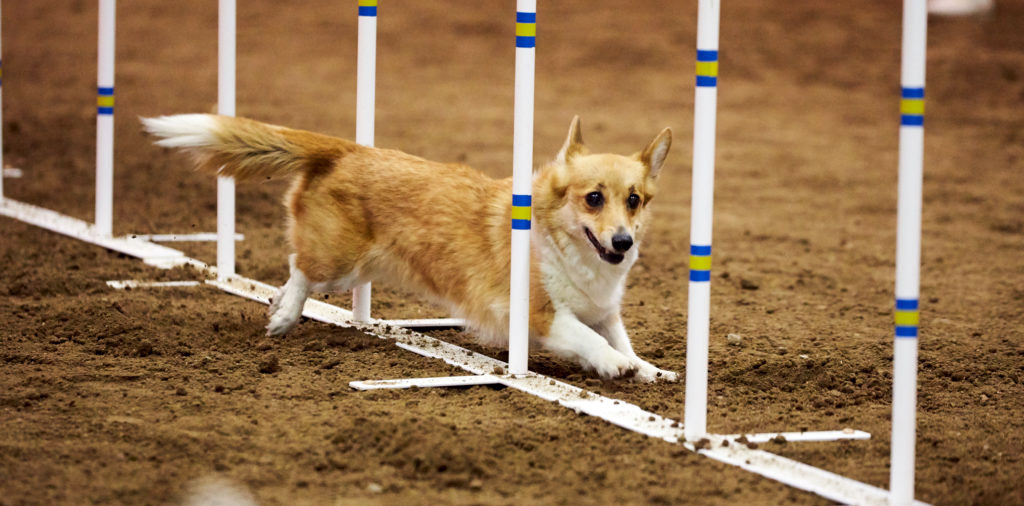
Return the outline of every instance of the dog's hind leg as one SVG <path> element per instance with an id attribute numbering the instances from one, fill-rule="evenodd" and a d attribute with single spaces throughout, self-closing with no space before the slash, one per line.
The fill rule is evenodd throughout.
<path id="1" fill-rule="evenodd" d="M 296 265 L 296 255 L 292 254 L 289 258 L 290 270 L 290 278 L 275 296 L 268 310 L 269 320 L 267 327 L 267 335 L 273 336 L 284 334 L 294 327 L 300 318 L 306 300 L 310 292 L 310 283 L 307 277 Z"/>

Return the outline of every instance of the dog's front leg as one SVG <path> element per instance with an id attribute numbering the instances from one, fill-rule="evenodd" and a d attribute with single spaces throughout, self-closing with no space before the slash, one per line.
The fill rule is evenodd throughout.
<path id="1" fill-rule="evenodd" d="M 543 342 L 545 348 L 563 358 L 574 360 L 586 368 L 592 369 L 603 378 L 615 378 L 626 374 L 636 368 L 634 361 L 611 346 L 607 340 L 588 326 L 577 319 L 575 315 L 568 311 L 556 311 L 548 336 Z"/>
<path id="2" fill-rule="evenodd" d="M 284 334 L 294 327 L 300 318 L 306 300 L 310 292 L 310 284 L 305 274 L 295 266 L 295 254 L 289 256 L 290 272 L 290 278 L 275 296 L 268 310 L 269 320 L 267 327 L 267 335 L 272 336 Z"/>
<path id="3" fill-rule="evenodd" d="M 616 313 L 608 318 L 603 322 L 595 326 L 595 330 L 606 339 L 609 345 L 627 357 L 632 361 L 637 372 L 634 378 L 640 381 L 651 382 L 661 380 L 674 382 L 678 380 L 678 374 L 674 372 L 660 369 L 637 356 L 633 349 L 620 315 Z"/>

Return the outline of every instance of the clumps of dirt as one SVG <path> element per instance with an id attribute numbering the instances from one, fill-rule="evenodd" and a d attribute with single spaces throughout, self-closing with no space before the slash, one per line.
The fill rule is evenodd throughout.
<path id="1" fill-rule="evenodd" d="M 745 435 L 742 435 L 738 438 L 736 438 L 735 442 L 741 444 L 745 445 L 748 449 L 756 449 L 759 447 L 758 443 L 749 440 Z"/>
<path id="2" fill-rule="evenodd" d="M 281 369 L 280 363 L 278 357 L 275 355 L 271 355 L 266 358 L 258 363 L 258 371 L 262 374 L 272 374 L 280 371 Z"/>
<path id="3" fill-rule="evenodd" d="M 383 465 L 392 467 L 404 478 L 412 480 L 437 480 L 452 486 L 467 486 L 475 480 L 487 477 L 492 469 L 500 469 L 496 459 L 500 456 L 488 451 L 465 452 L 458 449 L 459 445 L 455 445 L 451 448 L 437 445 L 439 434 L 447 434 L 451 437 L 478 439 L 484 436 L 475 431 L 465 434 L 454 424 L 437 417 L 419 417 L 411 415 L 399 415 L 391 418 L 370 420 L 365 417 L 351 417 L 338 420 L 341 426 L 329 442 L 334 446 L 328 452 L 328 461 L 332 454 L 359 454 L 370 460 L 373 465 Z M 491 445 L 492 441 L 478 441 L 473 445 L 483 450 Z M 342 462 L 335 462 L 344 468 L 349 465 Z"/>
<path id="4" fill-rule="evenodd" d="M 330 335 L 329 334 L 324 341 L 327 347 L 338 348 L 348 351 L 359 351 L 374 347 L 385 346 L 387 343 L 379 338 L 364 333 L 355 328 L 332 327 Z"/>

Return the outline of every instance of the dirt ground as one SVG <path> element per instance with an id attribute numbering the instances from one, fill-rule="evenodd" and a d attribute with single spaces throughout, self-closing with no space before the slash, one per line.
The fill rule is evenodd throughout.
<path id="1" fill-rule="evenodd" d="M 519 393 L 488 388 L 361 393 L 348 389 L 350 380 L 448 374 L 451 368 L 354 331 L 307 321 L 281 340 L 263 338 L 264 307 L 209 288 L 114 291 L 105 280 L 201 279 L 195 271 L 146 268 L 141 262 L 5 218 L 0 221 L 0 504 L 180 504 L 195 481 L 217 476 L 249 489 L 261 505 L 440 504 L 828 504 L 822 499 Z M 900 2 L 842 0 L 834 2 L 723 1 L 716 185 L 709 430 L 720 433 L 857 428 L 873 434 L 869 442 L 765 444 L 763 448 L 888 489 L 900 36 Z M 1005 0 L 989 16 L 929 22 L 916 497 L 940 505 L 1024 505 L 1024 197 L 1024 2 Z M 587 144 L 601 151 L 635 152 L 665 125 L 676 131 L 649 235 L 624 300 L 624 317 L 640 356 L 681 373 L 684 367 L 696 2 L 539 2 L 535 144 L 537 163 L 555 155 L 572 114 L 581 114 Z M 463 162 L 500 177 L 511 174 L 514 1 L 499 2 L 380 2 L 376 143 L 437 160 Z M 216 99 L 216 2 L 137 0 L 118 4 L 115 230 L 116 234 L 214 231 L 215 182 L 192 171 L 188 159 L 156 148 L 140 131 L 136 116 L 213 110 Z M 96 2 L 49 0 L 3 4 L 3 148 L 5 164 L 24 170 L 24 177 L 4 180 L 5 195 L 91 221 L 94 183 Z M 247 0 L 238 5 L 238 115 L 352 138 L 354 134 L 356 2 Z M 287 278 L 280 182 L 238 187 L 239 274 L 279 285 Z M 684 385 L 601 382 L 568 363 L 537 352 L 530 368 L 682 420 Z M 444 316 L 396 287 L 374 288 L 373 313 L 390 317 Z M 436 335 L 501 358 L 503 350 L 480 348 L 455 330 Z M 212 244 L 174 245 L 212 264 Z M 347 294 L 328 299 L 347 307 Z"/>

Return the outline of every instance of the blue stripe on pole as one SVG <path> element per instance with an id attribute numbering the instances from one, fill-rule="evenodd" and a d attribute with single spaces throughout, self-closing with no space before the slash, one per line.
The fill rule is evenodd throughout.
<path id="1" fill-rule="evenodd" d="M 536 44 L 535 40 L 535 36 L 516 36 L 516 47 L 521 48 L 535 48 Z"/>
<path id="2" fill-rule="evenodd" d="M 924 115 L 915 115 L 905 114 L 901 115 L 901 119 L 900 124 L 903 126 L 923 126 L 924 120 Z"/>
<path id="3" fill-rule="evenodd" d="M 710 245 L 691 245 L 690 250 L 691 255 L 703 256 L 707 256 L 711 255 L 712 250 Z"/>
<path id="4" fill-rule="evenodd" d="M 918 326 L 895 326 L 895 338 L 918 338 Z"/>
<path id="5" fill-rule="evenodd" d="M 915 99 L 923 99 L 925 96 L 924 88 L 918 88 L 902 87 L 902 98 Z"/>
<path id="6" fill-rule="evenodd" d="M 703 50 L 697 49 L 697 61 L 708 62 L 718 61 L 718 50 Z"/>
<path id="7" fill-rule="evenodd" d="M 699 245 L 691 244 L 690 249 L 690 269 L 689 278 L 691 282 L 710 282 L 710 266 L 712 249 L 710 245 Z"/>
<path id="8" fill-rule="evenodd" d="M 696 86 L 701 87 L 716 87 L 717 81 L 717 77 L 702 76 L 698 75 L 696 78 Z"/>
<path id="9" fill-rule="evenodd" d="M 358 6 L 358 15 L 360 16 L 377 17 L 377 6 Z"/>
<path id="10" fill-rule="evenodd" d="M 532 199 L 531 195 L 525 194 L 513 194 L 512 198 L 512 202 L 513 206 L 529 207 L 532 203 Z"/>
<path id="11" fill-rule="evenodd" d="M 531 226 L 531 220 L 513 219 L 511 221 L 511 228 L 514 230 L 530 230 Z"/>
<path id="12" fill-rule="evenodd" d="M 536 12 L 518 12 L 517 10 L 516 17 L 516 23 L 536 23 Z"/>
<path id="13" fill-rule="evenodd" d="M 114 110 L 114 87 L 97 87 L 98 100 L 97 115 L 112 115 Z"/>
<path id="14" fill-rule="evenodd" d="M 896 310 L 910 311 L 917 310 L 919 306 L 918 299 L 896 299 Z"/>

